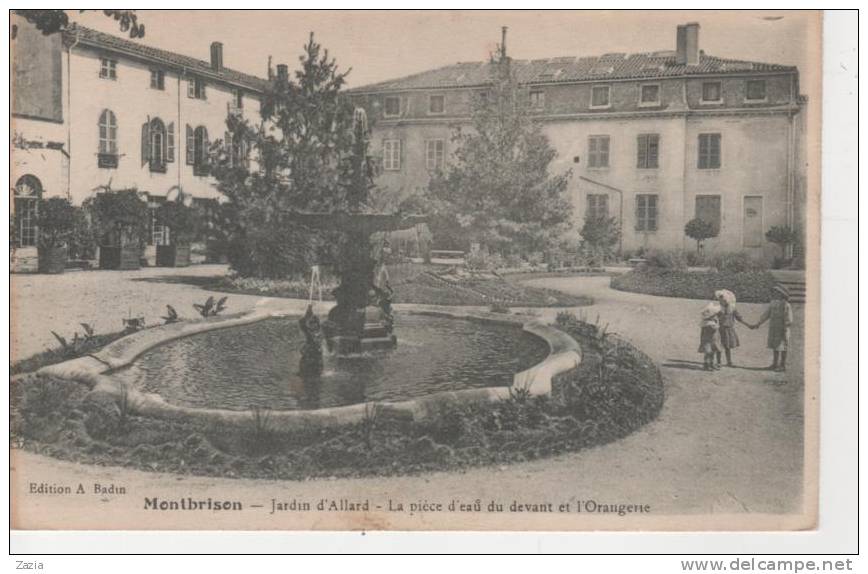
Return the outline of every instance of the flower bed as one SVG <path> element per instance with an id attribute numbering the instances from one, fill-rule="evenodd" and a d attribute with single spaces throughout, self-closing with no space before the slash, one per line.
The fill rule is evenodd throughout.
<path id="1" fill-rule="evenodd" d="M 517 386 L 506 398 L 494 401 L 438 401 L 429 415 L 419 420 L 397 416 L 375 405 L 366 406 L 362 418 L 354 423 L 323 427 L 280 428 L 268 410 L 250 412 L 247 424 L 224 424 L 191 419 L 159 419 L 137 415 L 134 401 L 93 392 L 90 385 L 43 375 L 31 375 L 14 380 L 10 391 L 12 406 L 11 434 L 14 444 L 41 454 L 81 462 L 187 474 L 280 479 L 300 479 L 319 476 L 393 475 L 523 461 L 586 448 L 621 438 L 656 417 L 663 402 L 662 380 L 653 362 L 632 345 L 565 314 L 559 318 L 559 327 L 588 346 L 581 367 L 554 377 L 552 394 L 533 396 L 529 390 Z"/>
<path id="2" fill-rule="evenodd" d="M 715 290 L 727 289 L 735 293 L 739 301 L 760 303 L 769 301 L 776 281 L 768 271 L 744 271 L 740 272 L 724 271 L 689 271 L 681 269 L 668 269 L 648 268 L 635 270 L 612 278 L 611 287 L 620 290 L 651 295 L 697 299 L 711 299 Z"/>
<path id="3" fill-rule="evenodd" d="M 466 277 L 456 278 L 443 267 L 419 265 L 399 265 L 389 268 L 390 283 L 394 290 L 394 303 L 405 303 L 462 306 L 488 306 L 496 303 L 520 307 L 569 307 L 589 305 L 594 301 L 588 297 L 569 295 L 558 291 L 521 285 L 493 274 L 487 274 L 482 278 Z M 207 281 L 197 280 L 197 284 L 205 289 L 233 293 L 278 297 L 308 299 L 310 284 L 304 280 L 282 280 L 235 277 L 230 276 Z M 333 279 L 325 278 L 323 288 L 323 299 L 332 300 L 331 290 L 337 285 Z"/>

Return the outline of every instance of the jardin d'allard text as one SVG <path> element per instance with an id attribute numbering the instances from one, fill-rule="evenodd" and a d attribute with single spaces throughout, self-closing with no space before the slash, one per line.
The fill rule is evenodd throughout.
<path id="1" fill-rule="evenodd" d="M 333 498 L 300 499 L 294 498 L 272 498 L 264 502 L 221 499 L 212 497 L 183 496 L 170 498 L 147 494 L 142 497 L 142 509 L 152 511 L 197 511 L 204 512 L 243 511 L 264 512 L 270 515 L 299 512 L 391 512 L 415 515 L 430 513 L 492 513 L 529 514 L 564 514 L 569 513 L 617 515 L 652 514 L 651 505 L 638 501 L 605 501 L 592 498 L 577 498 L 565 500 L 471 499 L 389 499 L 378 501 L 369 499 Z M 40 482 L 30 482 L 28 491 L 30 495 L 45 496 L 107 495 L 129 496 L 128 487 L 114 483 L 94 483 L 56 484 Z"/>

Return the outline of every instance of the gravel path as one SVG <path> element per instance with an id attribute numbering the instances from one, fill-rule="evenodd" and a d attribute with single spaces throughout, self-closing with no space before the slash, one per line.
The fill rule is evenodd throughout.
<path id="1" fill-rule="evenodd" d="M 771 360 L 764 346 L 765 330 L 738 330 L 743 344 L 734 356 L 738 367 L 708 374 L 700 370 L 697 317 L 703 302 L 626 293 L 608 289 L 608 277 L 536 278 L 530 284 L 594 297 L 596 304 L 582 309 L 592 321 L 599 312 L 601 321 L 631 340 L 660 363 L 666 386 L 666 402 L 658 419 L 617 443 L 553 458 L 502 467 L 404 477 L 279 482 L 165 475 L 124 469 L 83 466 L 16 450 L 13 462 L 13 490 L 27 499 L 16 515 L 16 524 L 30 528 L 49 525 L 56 510 L 54 497 L 25 494 L 29 482 L 48 481 L 85 484 L 114 482 L 126 486 L 126 494 L 97 497 L 106 510 L 95 512 L 92 497 L 64 497 L 64 511 L 72 527 L 143 528 L 155 515 L 143 509 L 143 497 L 152 496 L 235 499 L 265 507 L 237 514 L 159 513 L 162 528 L 290 528 L 301 519 L 297 513 L 269 514 L 272 498 L 317 501 L 323 498 L 371 499 L 371 505 L 399 501 L 501 500 L 571 502 L 573 509 L 579 500 L 650 504 L 654 516 L 692 515 L 698 528 L 734 527 L 737 517 L 752 512 L 750 527 L 757 529 L 797 525 L 780 516 L 799 512 L 802 504 L 803 440 L 803 369 L 794 359 L 785 375 L 762 370 Z M 104 311 L 107 302 L 124 310 L 135 302 L 147 317 L 159 315 L 165 302 L 178 303 L 179 311 L 208 296 L 203 290 L 186 285 L 132 281 L 167 270 L 121 274 L 85 273 L 58 277 L 14 276 L 12 288 L 20 294 L 12 311 L 36 313 L 39 318 L 14 331 L 13 341 L 23 349 L 38 349 L 52 341 L 42 334 L 49 329 L 73 329 L 78 321 L 105 314 L 107 329 L 120 319 Z M 352 527 L 357 528 L 432 528 L 430 514 L 374 513 L 362 520 L 360 515 L 320 514 L 310 516 L 314 528 Z M 590 524 L 600 528 L 617 528 L 625 522 L 618 515 L 554 514 L 525 514 L 525 528 L 568 529 Z M 506 528 L 502 514 L 458 514 L 464 528 Z M 792 357 L 802 357 L 802 308 L 796 307 Z M 256 303 L 256 297 L 230 296 L 230 310 L 239 311 Z M 748 322 L 758 318 L 763 305 L 738 304 Z M 214 266 L 170 271 L 179 274 L 223 272 Z M 58 301 L 74 293 L 69 305 L 39 305 L 38 301 Z"/>

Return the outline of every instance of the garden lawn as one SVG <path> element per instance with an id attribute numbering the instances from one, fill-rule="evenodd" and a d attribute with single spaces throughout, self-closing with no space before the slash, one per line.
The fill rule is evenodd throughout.
<path id="1" fill-rule="evenodd" d="M 637 269 L 611 279 L 611 288 L 619 290 L 650 295 L 708 300 L 712 299 L 715 291 L 721 289 L 727 289 L 735 293 L 737 300 L 743 302 L 761 303 L 770 301 L 775 279 L 769 271 L 745 271 L 739 272 L 717 271 L 694 271 L 650 268 L 648 269 Z"/>
<path id="2" fill-rule="evenodd" d="M 403 303 L 460 306 L 475 306 L 502 305 L 520 307 L 574 307 L 593 304 L 592 299 L 545 288 L 525 286 L 507 278 L 487 274 L 479 279 L 473 277 L 457 280 L 447 274 L 448 267 L 420 264 L 399 264 L 387 267 L 390 284 L 394 290 L 394 303 Z M 208 290 L 228 293 L 300 299 L 308 299 L 310 286 L 309 281 L 300 279 L 267 279 L 225 276 L 207 278 L 203 277 L 189 278 L 191 283 Z M 336 279 L 325 277 L 322 292 L 324 301 L 334 300 L 331 291 L 336 285 Z M 171 281 L 184 281 L 184 277 L 173 277 Z M 313 296 L 318 299 L 318 292 Z"/>

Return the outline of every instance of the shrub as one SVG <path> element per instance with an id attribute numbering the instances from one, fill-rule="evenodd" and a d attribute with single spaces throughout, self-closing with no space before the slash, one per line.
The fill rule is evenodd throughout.
<path id="1" fill-rule="evenodd" d="M 131 245 L 137 245 L 143 248 L 148 232 L 148 210 L 146 202 L 142 200 L 137 189 L 113 190 L 107 189 L 98 193 L 84 202 L 83 207 L 89 212 L 96 241 L 101 245 L 108 246 Z"/>
<path id="2" fill-rule="evenodd" d="M 156 218 L 160 224 L 169 228 L 170 232 L 169 238 L 172 244 L 186 244 L 199 236 L 202 226 L 202 216 L 196 207 L 186 205 L 180 201 L 164 201 L 156 211 Z"/>
<path id="3" fill-rule="evenodd" d="M 752 258 L 747 254 L 743 252 L 736 252 L 734 253 L 724 253 L 716 255 L 710 259 L 709 265 L 721 272 L 732 273 L 740 273 L 752 271 L 762 271 L 768 269 L 764 261 Z"/>
<path id="4" fill-rule="evenodd" d="M 681 251 L 672 251 L 654 250 L 646 253 L 644 257 L 646 261 L 640 266 L 644 269 L 655 270 L 681 270 L 687 268 L 687 262 L 684 255 Z"/>
<path id="5" fill-rule="evenodd" d="M 621 236 L 620 226 L 615 218 L 603 217 L 593 217 L 587 216 L 580 232 L 582 238 L 581 245 L 581 251 L 587 259 L 587 263 L 593 266 L 600 266 L 615 259 L 616 249 Z"/>
<path id="6" fill-rule="evenodd" d="M 659 296 L 678 297 L 693 299 L 710 299 L 716 289 L 727 289 L 735 293 L 738 300 L 745 302 L 769 302 L 775 282 L 774 277 L 766 271 L 750 271 L 737 273 L 716 271 L 690 272 L 683 270 L 637 270 L 612 278 L 611 287 L 620 290 Z"/>
<path id="7" fill-rule="evenodd" d="M 781 250 L 781 259 L 786 259 L 786 249 L 789 245 L 793 245 L 799 241 L 799 233 L 788 226 L 773 226 L 765 234 L 766 240 L 779 246 Z"/>
<path id="8" fill-rule="evenodd" d="M 694 218 L 686 223 L 684 230 L 687 237 L 694 239 L 697 243 L 697 253 L 702 252 L 703 242 L 707 239 L 717 237 L 719 233 L 719 228 L 715 225 L 699 218 Z"/>
<path id="9" fill-rule="evenodd" d="M 39 246 L 45 248 L 55 248 L 67 246 L 73 235 L 75 224 L 75 209 L 67 199 L 59 197 L 53 197 L 40 201 L 37 212 L 37 224 L 39 231 Z"/>

